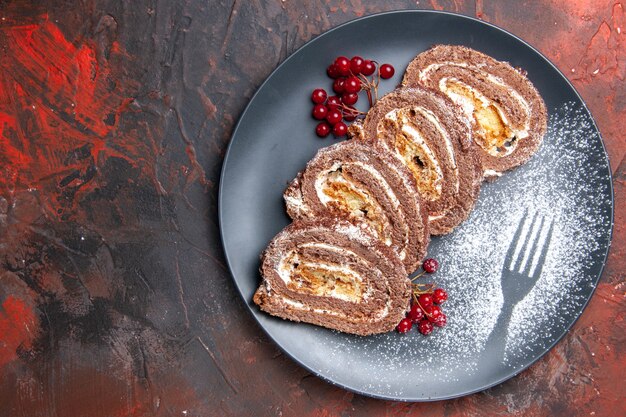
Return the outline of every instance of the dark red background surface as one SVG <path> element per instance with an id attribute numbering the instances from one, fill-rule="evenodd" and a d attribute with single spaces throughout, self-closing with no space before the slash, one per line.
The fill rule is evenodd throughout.
<path id="1" fill-rule="evenodd" d="M 350 416 L 460 416 L 509 415 L 624 416 L 625 376 L 626 180 L 626 81 L 625 3 L 613 0 L 469 1 L 196 1 L 99 1 L 33 3 L 0 1 L 0 416 Z M 615 189 L 615 224 L 613 244 L 601 282 L 586 311 L 567 336 L 541 360 L 519 376 L 485 392 L 447 402 L 416 404 L 386 402 L 355 395 L 319 380 L 282 355 L 249 316 L 230 279 L 219 242 L 216 199 L 221 163 L 235 122 L 256 88 L 280 62 L 305 42 L 328 29 L 353 18 L 381 11 L 406 8 L 422 8 L 454 11 L 495 23 L 529 42 L 552 60 L 582 94 L 600 127 L 611 162 Z"/>

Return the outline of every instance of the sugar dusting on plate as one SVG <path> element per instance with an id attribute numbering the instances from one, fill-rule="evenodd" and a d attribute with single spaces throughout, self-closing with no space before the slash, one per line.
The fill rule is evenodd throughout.
<path id="1" fill-rule="evenodd" d="M 435 281 L 449 292 L 449 300 L 442 306 L 448 317 L 448 326 L 437 329 L 428 337 L 421 336 L 415 328 L 406 335 L 392 333 L 370 337 L 326 337 L 328 330 L 318 329 L 320 343 L 331 344 L 334 351 L 342 351 L 354 352 L 353 363 L 342 364 L 371 376 L 370 391 L 387 396 L 402 396 L 403 392 L 390 392 L 392 382 L 405 377 L 408 385 L 419 385 L 434 378 L 439 381 L 456 381 L 469 378 L 478 367 L 488 364 L 496 369 L 515 369 L 535 358 L 554 342 L 573 321 L 595 285 L 597 278 L 590 262 L 606 251 L 611 227 L 611 189 L 605 175 L 609 169 L 595 129 L 587 112 L 580 106 L 568 103 L 552 112 L 545 140 L 539 152 L 525 165 L 505 174 L 493 184 L 484 183 L 479 200 L 469 219 L 450 235 L 434 239 L 429 250 L 429 255 L 436 257 L 441 263 L 440 272 L 422 279 Z M 480 362 L 487 341 L 495 325 L 504 301 L 500 284 L 505 256 L 519 224 L 527 210 L 554 222 L 554 230 L 542 273 L 534 288 L 514 309 L 508 330 L 503 358 L 495 358 Z M 328 377 L 334 377 L 333 369 L 320 369 Z"/>

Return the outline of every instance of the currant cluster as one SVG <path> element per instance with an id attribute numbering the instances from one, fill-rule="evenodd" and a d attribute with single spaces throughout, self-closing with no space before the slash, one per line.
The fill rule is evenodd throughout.
<path id="1" fill-rule="evenodd" d="M 434 284 L 422 284 L 412 283 L 412 296 L 411 307 L 405 318 L 401 320 L 397 327 L 398 332 L 404 334 L 411 330 L 413 324 L 416 324 L 420 333 L 424 335 L 428 335 L 434 330 L 434 326 L 441 327 L 446 326 L 447 318 L 439 306 L 447 300 L 448 296 L 447 292 L 440 288 L 434 288 Z M 422 266 L 423 271 L 412 280 L 415 280 L 427 273 L 435 273 L 439 265 L 435 259 L 430 258 L 425 260 Z"/>
<path id="2" fill-rule="evenodd" d="M 347 133 L 347 126 L 345 122 L 352 122 L 358 117 L 367 114 L 358 110 L 353 106 L 358 102 L 360 91 L 366 91 L 370 108 L 377 97 L 377 89 L 380 79 L 387 79 L 393 77 L 395 70 L 390 64 L 384 64 L 378 67 L 376 61 L 367 60 L 355 55 L 351 60 L 344 56 L 339 56 L 327 69 L 327 75 L 333 80 L 332 91 L 336 94 L 331 96 L 323 89 L 319 88 L 312 92 L 311 99 L 314 104 L 312 115 L 315 119 L 320 121 L 316 127 L 316 134 L 320 137 L 326 137 L 332 132 L 337 137 L 344 137 Z"/>

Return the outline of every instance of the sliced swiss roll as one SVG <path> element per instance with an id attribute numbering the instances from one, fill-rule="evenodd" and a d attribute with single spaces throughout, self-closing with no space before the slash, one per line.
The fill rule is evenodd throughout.
<path id="1" fill-rule="evenodd" d="M 406 167 L 381 148 L 364 144 L 354 141 L 346 141 L 321 149 L 292 183 L 288 187 L 284 194 L 288 213 L 293 219 L 324 216 L 337 216 L 368 225 L 384 244 L 395 249 L 409 272 L 416 270 L 425 253 L 429 240 L 426 214 L 413 180 Z"/>
<path id="2" fill-rule="evenodd" d="M 352 334 L 363 335 L 382 333 L 392 330 L 404 316 L 409 305 L 411 286 L 402 262 L 396 253 L 384 244 L 367 229 L 344 220 L 328 217 L 295 221 L 280 232 L 270 243 L 262 255 L 262 264 L 260 269 L 263 279 L 252 300 L 265 312 L 286 319 L 310 323 Z"/>
<path id="3" fill-rule="evenodd" d="M 440 90 L 461 106 L 472 123 L 475 142 L 479 145 L 483 169 L 486 177 L 494 177 L 527 161 L 539 148 L 547 127 L 547 113 L 545 105 L 538 92 L 522 71 L 514 68 L 506 62 L 498 61 L 478 51 L 460 46 L 438 45 L 416 56 L 408 66 L 402 84 L 408 86 L 422 85 Z"/>
<path id="4" fill-rule="evenodd" d="M 462 110 L 444 95 L 437 91 L 420 87 L 398 89 L 386 95 L 371 108 L 360 127 L 351 127 L 351 134 L 365 143 L 380 144 L 393 154 L 412 173 L 423 202 L 427 209 L 430 233 L 436 235 L 446 234 L 467 218 L 478 197 L 482 178 L 482 171 L 477 149 L 472 140 L 472 134 L 467 120 Z"/>

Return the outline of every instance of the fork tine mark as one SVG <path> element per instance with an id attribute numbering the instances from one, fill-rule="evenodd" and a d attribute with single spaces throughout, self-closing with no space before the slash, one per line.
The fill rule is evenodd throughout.
<path id="1" fill-rule="evenodd" d="M 540 224 L 539 225 L 531 247 L 527 261 L 524 266 L 524 270 L 520 272 L 526 276 L 530 277 L 532 268 L 536 254 L 537 249 L 541 241 L 541 237 L 545 221 L 545 217 L 541 216 Z"/>
<path id="2" fill-rule="evenodd" d="M 554 218 L 551 222 L 549 230 L 545 240 L 540 251 L 540 256 L 536 267 L 534 272 L 532 276 L 533 279 L 538 279 L 542 272 L 544 266 L 551 240 L 554 228 Z"/>
<path id="3" fill-rule="evenodd" d="M 523 259 L 524 261 L 525 254 L 528 248 L 531 235 L 538 216 L 537 211 L 533 216 L 532 222 L 531 223 L 526 234 L 523 245 L 518 255 L 514 266 L 513 271 L 519 271 L 522 265 Z"/>
<path id="4" fill-rule="evenodd" d="M 521 236 L 524 224 L 528 215 L 528 209 L 525 209 L 524 214 L 519 223 L 517 229 L 511 242 L 508 250 L 506 254 L 504 264 L 507 269 L 512 270 L 513 258 L 517 244 Z"/>

